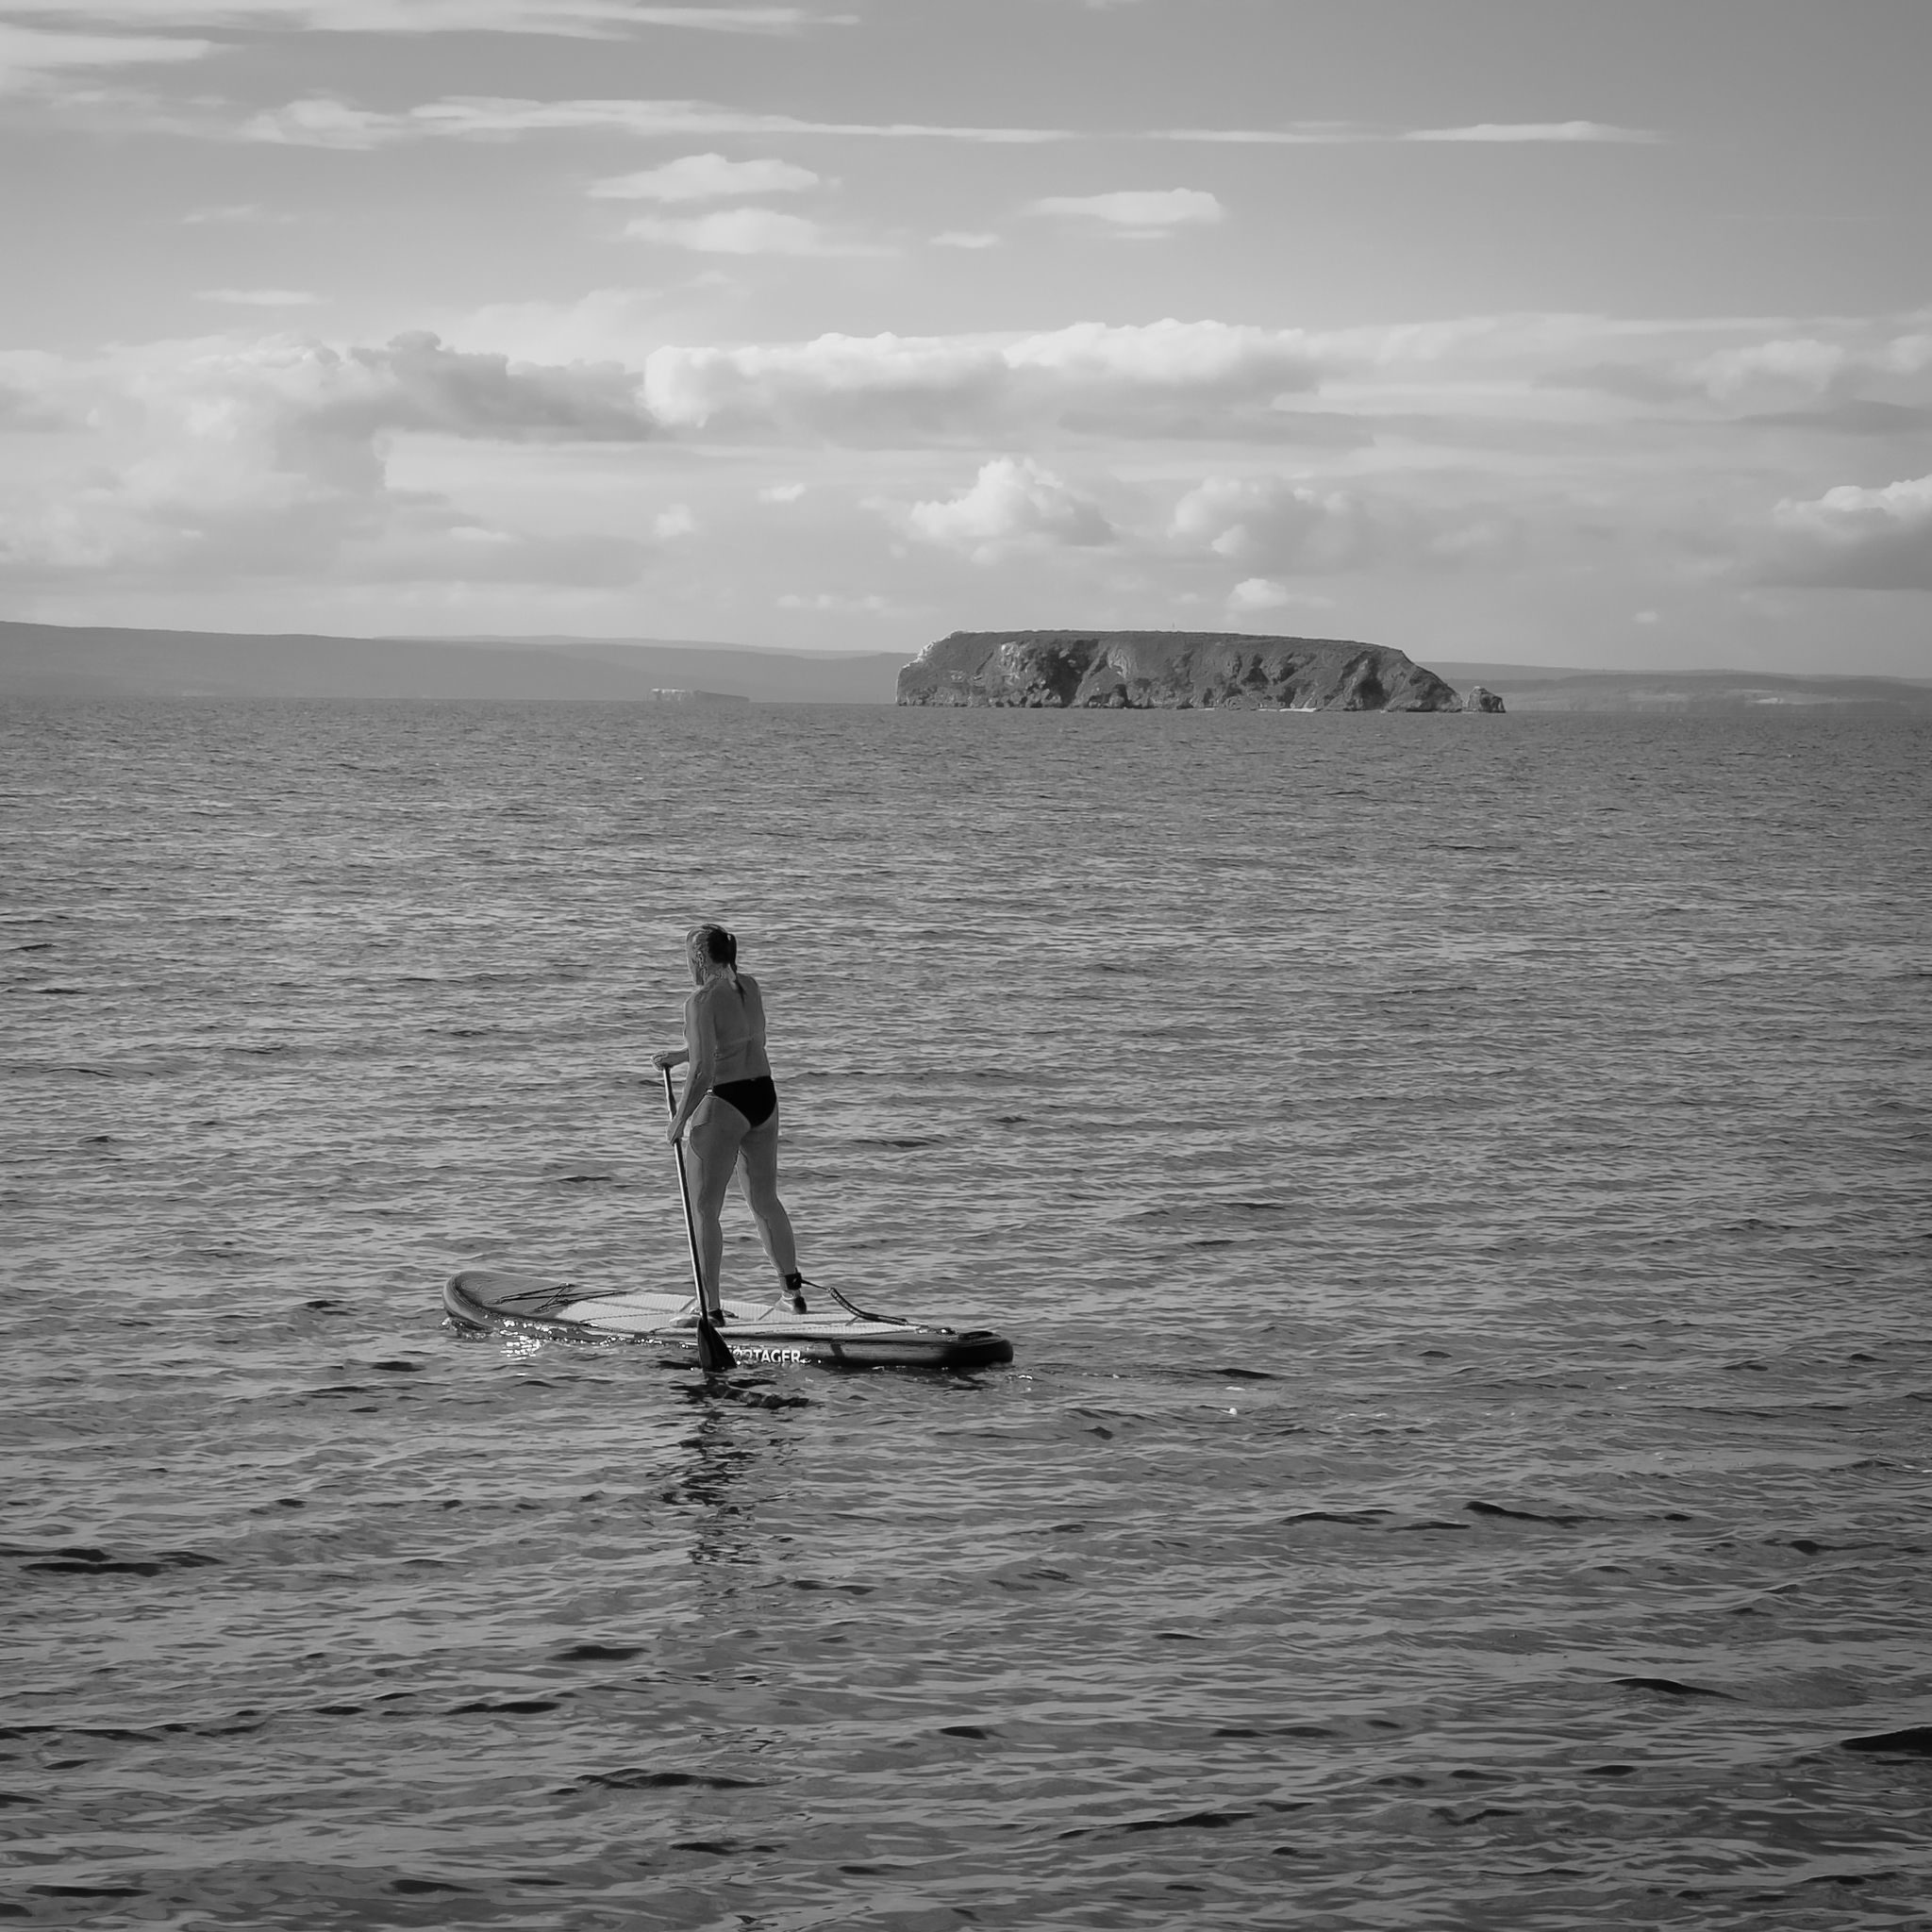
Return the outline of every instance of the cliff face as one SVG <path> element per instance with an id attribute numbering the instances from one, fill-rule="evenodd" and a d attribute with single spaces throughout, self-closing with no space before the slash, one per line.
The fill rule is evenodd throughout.
<path id="1" fill-rule="evenodd" d="M 1224 708 L 1458 712 L 1465 706 L 1456 690 L 1397 650 L 1347 641 L 1217 633 L 1038 630 L 953 634 L 927 646 L 897 677 L 898 705 L 1141 708 Z"/>

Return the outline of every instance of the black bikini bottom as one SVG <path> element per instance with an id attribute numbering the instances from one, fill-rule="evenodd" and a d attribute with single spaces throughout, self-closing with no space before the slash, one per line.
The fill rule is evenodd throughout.
<path id="1" fill-rule="evenodd" d="M 710 1091 L 712 1095 L 740 1111 L 753 1129 L 760 1125 L 776 1110 L 777 1098 L 773 1079 L 767 1075 L 714 1085 Z"/>

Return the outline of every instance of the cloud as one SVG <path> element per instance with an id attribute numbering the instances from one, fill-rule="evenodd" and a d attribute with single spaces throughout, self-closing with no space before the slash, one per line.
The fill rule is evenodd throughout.
<path id="1" fill-rule="evenodd" d="M 289 308 L 313 305 L 319 298 L 310 291 L 271 289 L 249 290 L 216 289 L 198 291 L 195 299 L 211 302 L 267 308 Z"/>
<path id="2" fill-rule="evenodd" d="M 1902 434 L 1921 428 L 1932 397 L 1932 336 L 1920 326 L 1894 333 L 1874 324 L 1837 321 L 1799 330 L 1788 323 L 1741 321 L 1683 327 L 1691 341 L 1673 341 L 1667 324 L 1628 330 L 1638 354 L 1578 366 L 1560 359 L 1530 378 L 1536 387 L 1590 391 L 1644 405 L 1751 425 L 1865 435 Z M 1719 331 L 1739 338 L 1711 348 L 1707 338 Z M 1614 325 L 1599 325 L 1605 337 L 1617 332 Z"/>
<path id="3" fill-rule="evenodd" d="M 1398 137 L 1405 142 L 1432 142 L 1549 143 L 1593 142 L 1653 144 L 1663 140 L 1657 132 L 1583 120 L 1554 123 L 1504 124 L 1487 123 L 1457 127 L 1412 130 Z"/>
<path id="4" fill-rule="evenodd" d="M 1182 127 L 1151 131 L 1145 138 L 1155 141 L 1189 144 L 1297 145 L 1362 144 L 1393 138 L 1346 123 L 1315 122 L 1276 129 Z"/>
<path id="5" fill-rule="evenodd" d="M 748 207 L 681 219 L 641 216 L 627 224 L 624 233 L 633 238 L 706 254 L 742 255 L 821 256 L 861 252 L 856 245 L 833 242 L 817 222 L 787 212 L 758 207 Z"/>
<path id="6" fill-rule="evenodd" d="M 1343 490 L 1323 490 L 1270 477 L 1210 477 L 1181 497 L 1174 508 L 1171 535 L 1230 561 L 1256 561 L 1289 571 L 1330 572 L 1362 568 L 1384 558 L 1393 547 L 1392 534 L 1359 497 Z"/>
<path id="7" fill-rule="evenodd" d="M 675 503 L 658 513 L 653 522 L 653 534 L 660 541 L 668 541 L 696 533 L 700 527 L 695 517 L 688 506 Z"/>
<path id="8" fill-rule="evenodd" d="M 1840 484 L 1812 500 L 1781 500 L 1773 514 L 1779 545 L 1764 565 L 1762 575 L 1769 581 L 1853 589 L 1932 591 L 1932 475 L 1873 488 Z"/>
<path id="9" fill-rule="evenodd" d="M 819 185 L 821 177 L 808 169 L 775 158 L 734 161 L 713 152 L 684 157 L 650 170 L 598 181 L 588 191 L 592 197 L 640 199 L 674 204 L 778 192 L 798 192 Z"/>
<path id="10" fill-rule="evenodd" d="M 589 99 L 541 101 L 515 97 L 454 96 L 394 112 L 359 108 L 328 97 L 311 97 L 257 114 L 233 131 L 244 139 L 304 145 L 363 149 L 415 139 L 506 140 L 539 133 L 610 131 L 649 138 L 741 136 L 762 139 L 818 136 L 956 141 L 970 143 L 1022 144 L 1066 142 L 1080 138 L 1067 130 L 807 121 L 786 114 L 752 112 L 692 100 Z"/>
<path id="11" fill-rule="evenodd" d="M 1932 407 L 1907 405 L 1852 395 L 1832 398 L 1817 407 L 1772 411 L 1739 419 L 1753 427 L 1799 430 L 1861 437 L 1890 437 L 1920 434 L 1932 425 Z"/>
<path id="12" fill-rule="evenodd" d="M 762 502 L 776 504 L 789 504 L 798 501 L 805 493 L 807 486 L 800 482 L 786 482 L 761 488 L 757 492 L 758 499 Z"/>
<path id="13" fill-rule="evenodd" d="M 960 552 L 986 565 L 1015 553 L 1100 545 L 1111 541 L 1115 532 L 1098 507 L 1053 473 L 1027 458 L 998 458 L 983 464 L 972 487 L 949 502 L 917 502 L 905 513 L 904 524 L 909 533 L 932 544 Z"/>
<path id="14" fill-rule="evenodd" d="M 515 441 L 641 441 L 658 434 L 658 425 L 637 395 L 635 378 L 613 363 L 551 367 L 514 363 L 502 355 L 457 352 L 425 331 L 397 336 L 382 350 L 353 348 L 341 358 L 317 344 L 301 344 L 295 353 L 308 364 L 312 358 L 321 378 L 303 398 L 309 408 L 372 428 L 411 428 L 465 437 Z"/>
<path id="15" fill-rule="evenodd" d="M 1844 346 L 1807 337 L 1751 343 L 1716 352 L 1693 364 L 1684 373 L 1685 379 L 1717 401 L 1729 401 L 1757 389 L 1794 389 L 1808 394 L 1821 394 L 1840 383 L 1854 367 L 1856 358 Z"/>
<path id="16" fill-rule="evenodd" d="M 52 358 L 33 352 L 0 352 L 0 431 L 47 431 L 76 427 L 85 420 L 81 413 L 62 403 L 49 380 Z"/>
<path id="17" fill-rule="evenodd" d="M 1374 145 L 1413 142 L 1562 143 L 1593 142 L 1653 144 L 1665 139 L 1656 132 L 1583 120 L 1544 123 L 1487 123 L 1449 128 L 1400 129 L 1333 121 L 1300 122 L 1282 128 L 1173 128 L 1150 132 L 1145 139 L 1182 143 L 1278 145 Z"/>
<path id="18" fill-rule="evenodd" d="M 881 615 L 897 608 L 885 597 L 876 593 L 868 593 L 857 596 L 824 592 L 813 593 L 786 592 L 779 595 L 774 601 L 777 608 L 786 609 L 864 615 Z"/>
<path id="19" fill-rule="evenodd" d="M 1291 606 L 1332 608 L 1333 600 L 1320 595 L 1297 591 L 1271 579 L 1252 576 L 1238 583 L 1229 593 L 1225 603 L 1231 611 L 1246 613 Z"/>
<path id="20" fill-rule="evenodd" d="M 51 76 L 75 70 L 198 60 L 213 51 L 212 42 L 196 39 L 118 36 L 108 34 L 48 30 L 0 21 L 0 93 L 30 91 L 45 84 Z"/>
<path id="21" fill-rule="evenodd" d="M 401 137 L 409 128 L 409 118 L 358 108 L 324 96 L 298 101 L 254 116 L 238 130 L 244 139 L 286 144 L 356 150 L 370 149 Z"/>
<path id="22" fill-rule="evenodd" d="M 1058 216 L 1097 222 L 1128 236 L 1142 238 L 1163 236 L 1184 226 L 1215 225 L 1225 219 L 1225 209 L 1214 195 L 1207 191 L 1176 189 L 1158 191 L 1119 191 L 1085 196 L 1047 196 L 1033 202 L 1026 211 L 1038 216 Z"/>
<path id="23" fill-rule="evenodd" d="M 295 217 L 284 212 L 268 210 L 259 204 L 231 204 L 207 207 L 192 210 L 178 217 L 183 225 L 220 225 L 262 223 L 278 225 L 291 222 Z"/>
<path id="24" fill-rule="evenodd" d="M 1112 326 L 1091 323 L 1024 337 L 822 337 L 801 343 L 721 347 L 663 347 L 646 357 L 642 389 L 652 413 L 668 426 L 721 434 L 791 435 L 863 443 L 893 439 L 990 441 L 1071 425 L 1083 434 L 1202 433 L 1272 414 L 1276 397 L 1315 387 L 1322 370 L 1301 332 L 1170 319 L 1154 325 Z"/>
<path id="25" fill-rule="evenodd" d="M 302 338 L 161 346 L 66 375 L 75 392 L 92 386 L 91 417 L 117 457 L 64 487 L 45 472 L 29 506 L 0 522 L 0 555 L 12 574 L 101 572 L 181 577 L 265 576 L 615 583 L 633 579 L 649 552 L 634 540 L 596 535 L 548 536 L 498 527 L 433 493 L 391 486 L 389 449 L 399 432 L 507 442 L 643 441 L 657 431 L 628 375 L 609 365 L 540 366 L 450 349 L 431 335 L 407 335 L 378 348 L 337 349 Z"/>
<path id="26" fill-rule="evenodd" d="M 9 0 L 8 11 L 25 15 L 64 15 L 81 11 L 94 21 L 125 25 L 363 33 L 495 32 L 611 39 L 638 27 L 669 27 L 724 33 L 790 34 L 814 26 L 856 24 L 856 14 L 821 12 L 805 7 L 760 5 L 654 5 L 636 0 Z"/>
<path id="27" fill-rule="evenodd" d="M 1525 542 L 1524 518 L 1477 503 L 1435 504 L 1380 490 L 1372 494 L 1357 487 L 1327 486 L 1264 475 L 1207 478 L 1174 505 L 1168 535 L 1183 546 L 1234 562 L 1257 564 L 1274 575 L 1332 574 L 1383 567 L 1440 568 L 1513 560 Z"/>
<path id="28" fill-rule="evenodd" d="M 969 250 L 981 250 L 1000 246 L 1002 239 L 998 234 L 975 231 L 948 230 L 931 237 L 931 245 Z"/>

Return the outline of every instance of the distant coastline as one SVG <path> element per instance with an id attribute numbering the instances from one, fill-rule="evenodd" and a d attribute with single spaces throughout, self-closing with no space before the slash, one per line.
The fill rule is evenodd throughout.
<path id="1" fill-rule="evenodd" d="M 1510 712 L 1584 711 L 1675 712 L 1882 706 L 1909 709 L 1932 709 L 1932 682 L 1878 676 L 1798 675 L 1737 670 L 1631 671 L 1578 670 L 1545 666 L 1445 662 L 1438 667 L 1441 675 L 1461 687 L 1479 679 L 1506 692 Z"/>
<path id="2" fill-rule="evenodd" d="M 656 693 L 684 691 L 751 703 L 894 704 L 908 659 L 907 653 L 810 654 L 698 641 L 546 638 L 347 638 L 318 634 L 228 633 L 0 621 L 0 697 L 112 698 L 461 699 L 668 702 Z M 1467 698 L 1477 684 L 1498 692 L 1511 713 L 1566 710 L 1670 712 L 1861 705 L 1932 711 L 1932 682 L 1876 676 L 1809 676 L 1729 670 L 1618 671 L 1439 660 L 1425 673 Z M 1229 648 L 1264 653 L 1271 639 L 1216 633 Z M 993 642 L 1026 633 L 976 633 Z"/>
<path id="3" fill-rule="evenodd" d="M 891 704 L 901 654 L 812 655 L 700 641 L 647 640 L 344 638 L 319 634 L 245 634 L 0 622 L 0 694 L 115 698 L 285 698 L 325 700 L 436 699 L 660 701 L 659 693 L 702 693 L 673 702 Z"/>

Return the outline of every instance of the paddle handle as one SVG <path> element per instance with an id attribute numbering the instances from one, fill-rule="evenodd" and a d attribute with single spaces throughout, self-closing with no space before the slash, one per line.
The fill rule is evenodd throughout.
<path id="1" fill-rule="evenodd" d="M 681 1139 L 673 1142 L 695 1294 L 701 1316 L 713 1313 L 707 1300 L 702 1272 L 694 1218 L 691 1201 Z M 669 1067 L 659 1069 L 662 1075 L 668 1118 L 675 1119 L 676 1101 Z"/>

